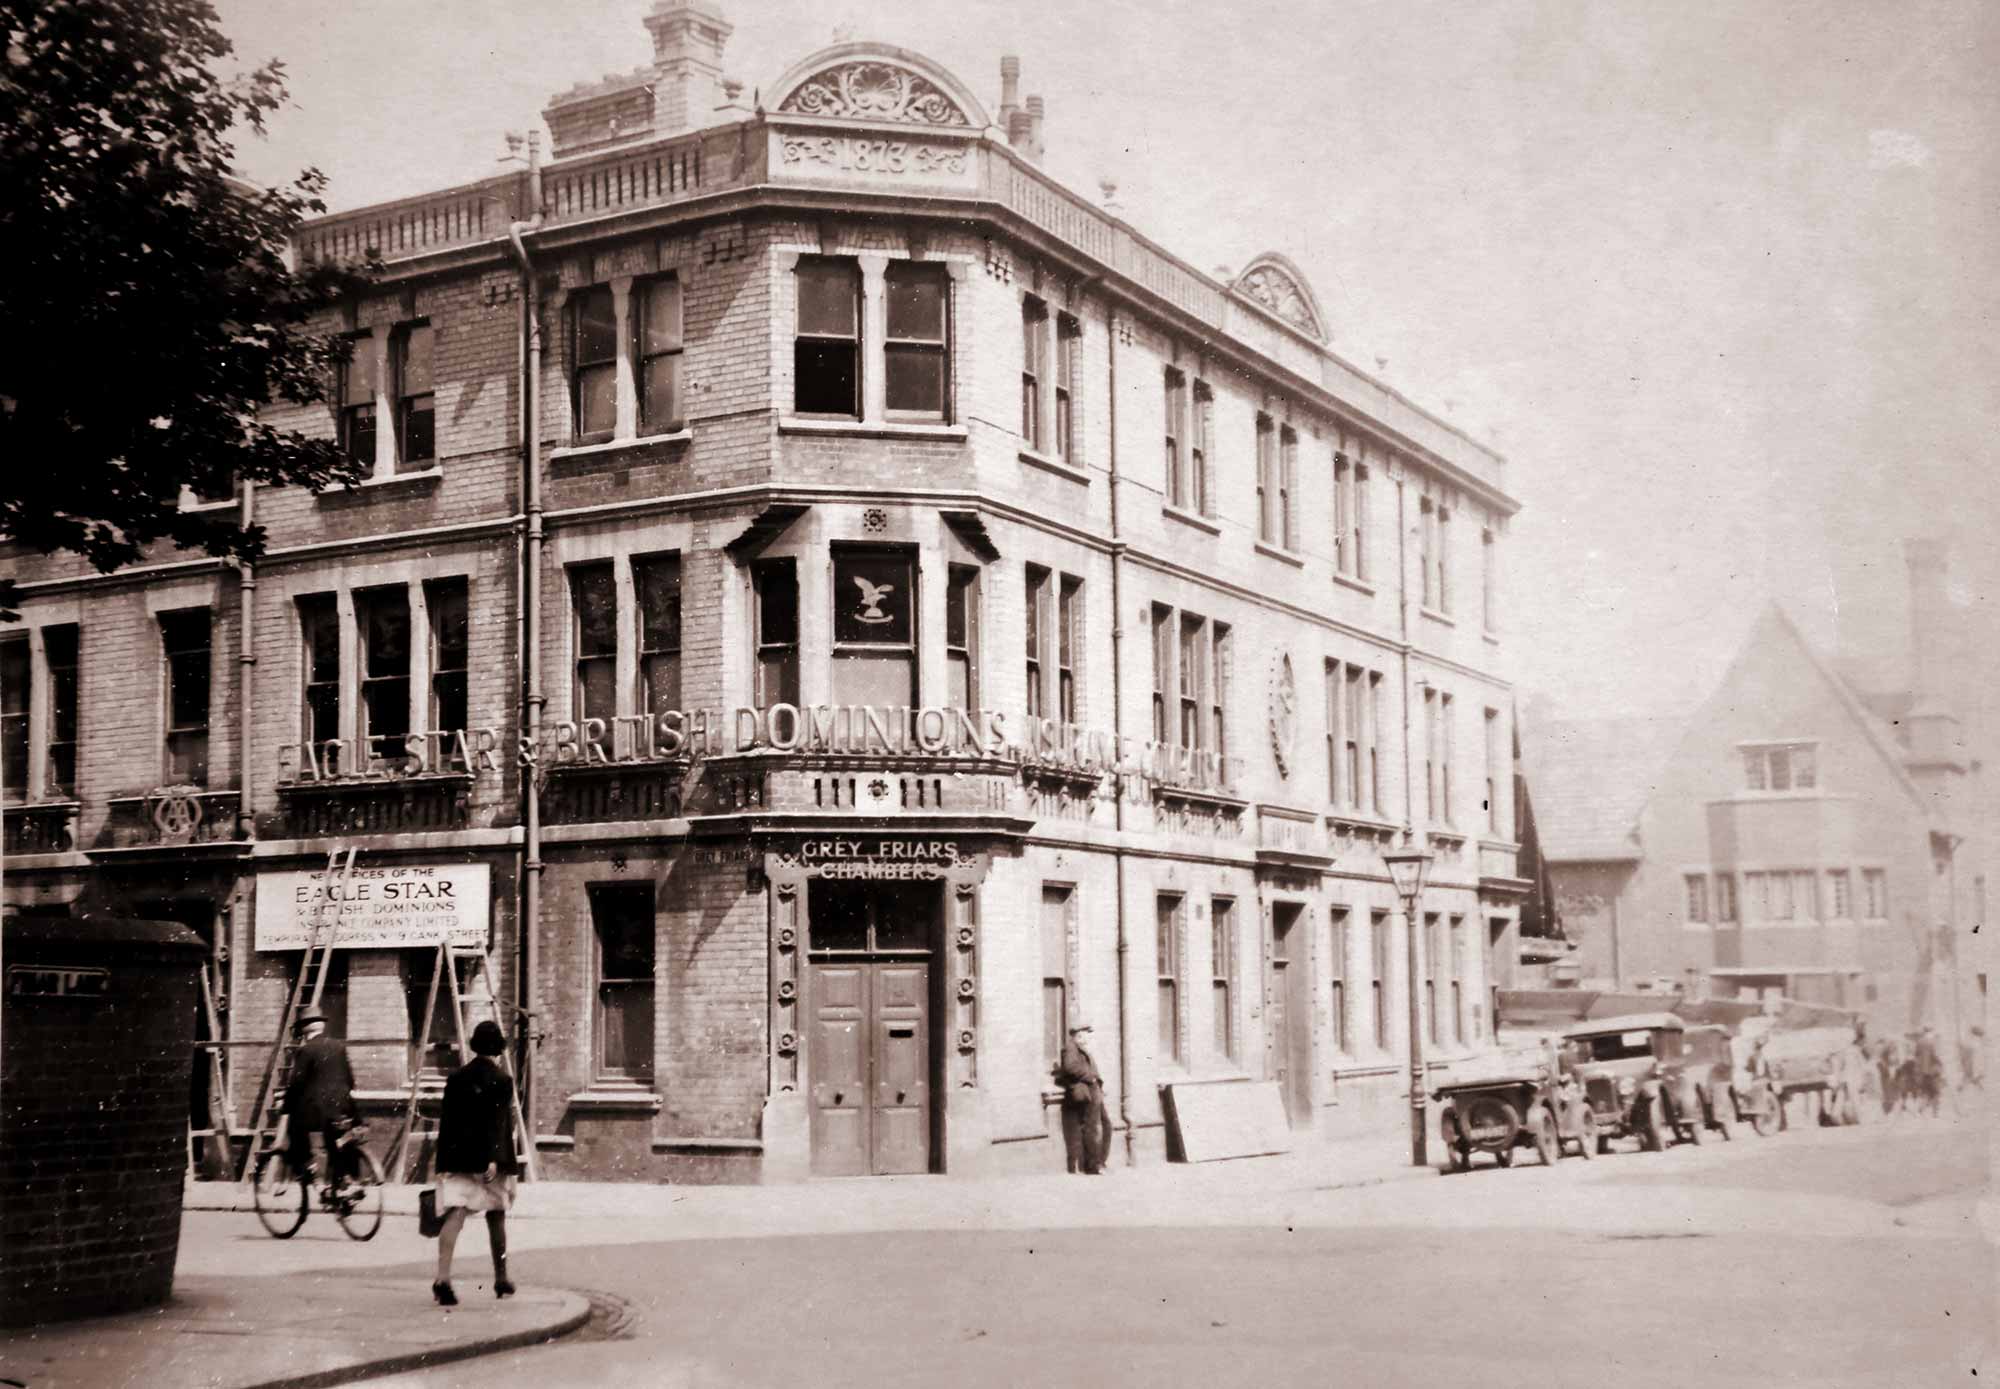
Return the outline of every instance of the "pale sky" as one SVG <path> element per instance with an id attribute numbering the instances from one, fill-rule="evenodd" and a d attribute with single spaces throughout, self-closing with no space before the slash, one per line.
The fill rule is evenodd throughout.
<path id="1" fill-rule="evenodd" d="M 996 108 L 1000 54 L 1020 54 L 1023 92 L 1047 98 L 1047 169 L 1082 194 L 1114 174 L 1127 220 L 1201 269 L 1242 266 L 1265 249 L 1290 256 L 1314 284 L 1338 351 L 1507 455 L 1506 487 L 1521 503 L 1505 558 L 1509 674 L 1567 715 L 1687 708 L 1713 687 L 1766 601 L 1776 596 L 1823 649 L 1875 657 L 1890 679 L 1903 658 L 1903 536 L 1932 534 L 1954 543 L 1955 596 L 2000 635 L 2000 448 L 2000 7 L 1978 0 L 1627 0 L 1365 0 L 1361 3 L 999 0 L 720 0 L 735 29 L 724 65 L 754 90 L 836 38 L 889 42 L 937 60 Z M 276 182 L 311 164 L 329 174 L 335 209 L 416 193 L 495 171 L 506 130 L 528 128 L 553 92 L 649 61 L 642 0 L 216 0 L 243 60 L 284 59 L 295 107 L 238 150 L 246 176 Z"/>

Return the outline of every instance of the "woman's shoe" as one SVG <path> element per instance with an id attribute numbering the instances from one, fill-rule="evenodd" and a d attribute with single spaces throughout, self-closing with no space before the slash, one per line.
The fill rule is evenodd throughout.
<path id="1" fill-rule="evenodd" d="M 513 1295 L 516 1291 L 515 1285 L 504 1276 L 495 1280 L 494 1291 L 496 1298 L 504 1298 Z"/>
<path id="2" fill-rule="evenodd" d="M 455 1306 L 459 1302 L 450 1281 L 436 1281 L 430 1286 L 434 1296 L 439 1304 L 446 1306 Z"/>

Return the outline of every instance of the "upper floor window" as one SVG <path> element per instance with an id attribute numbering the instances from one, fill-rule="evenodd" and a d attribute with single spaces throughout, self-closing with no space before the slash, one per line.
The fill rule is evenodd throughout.
<path id="1" fill-rule="evenodd" d="M 943 265 L 900 261 L 891 263 L 886 270 L 887 313 L 884 352 L 885 408 L 893 416 L 943 420 L 947 415 L 949 316 L 949 280 Z"/>
<path id="2" fill-rule="evenodd" d="M 1709 921 L 1708 878 L 1705 873 L 1684 874 L 1686 902 L 1686 920 L 1692 924 L 1705 924 Z"/>
<path id="3" fill-rule="evenodd" d="M 301 596 L 297 601 L 302 641 L 302 730 L 307 742 L 318 745 L 340 739 L 341 698 L 339 621 L 336 596 L 330 592 Z"/>
<path id="4" fill-rule="evenodd" d="M 1256 421 L 1256 496 L 1258 515 L 1258 539 L 1267 544 L 1281 544 L 1275 425 L 1269 415 L 1259 414 Z"/>
<path id="5" fill-rule="evenodd" d="M 681 708 L 681 627 L 682 623 L 681 562 L 679 555 L 660 555 L 633 560 L 634 597 L 638 612 L 638 671 L 641 711 L 654 715 Z"/>
<path id="6" fill-rule="evenodd" d="M 1043 385 L 1047 378 L 1048 311 L 1043 301 L 1033 296 L 1024 296 L 1022 304 L 1021 435 L 1029 451 L 1042 452 L 1046 445 L 1042 405 Z"/>
<path id="7" fill-rule="evenodd" d="M 571 299 L 572 350 L 571 355 L 571 393 L 575 436 L 578 442 L 607 441 L 614 435 L 617 419 L 617 369 L 618 341 L 616 308 L 613 290 L 609 285 L 598 285 L 576 292 Z"/>
<path id="8" fill-rule="evenodd" d="M 858 265 L 849 259 L 802 259 L 795 273 L 797 292 L 797 335 L 795 345 L 795 409 L 799 414 L 861 418 L 861 277 Z"/>
<path id="9" fill-rule="evenodd" d="M 1367 510 L 1368 468 L 1358 460 L 1337 451 L 1334 458 L 1334 553 L 1336 572 L 1364 582 L 1368 576 L 1365 544 Z"/>
<path id="10" fill-rule="evenodd" d="M 609 729 L 618 713 L 617 686 L 617 590 L 613 563 L 606 561 L 573 566 L 569 571 L 573 648 L 573 710 L 578 723 L 597 718 Z"/>
<path id="11" fill-rule="evenodd" d="M 430 631 L 430 681 L 429 717 L 432 730 L 457 731 L 468 727 L 469 626 L 468 585 L 463 576 L 427 581 L 424 586 Z"/>
<path id="12" fill-rule="evenodd" d="M 1327 662 L 1325 695 L 1329 756 L 1328 787 L 1330 803 L 1358 811 L 1380 812 L 1377 736 L 1379 723 L 1376 706 L 1380 675 L 1349 663 Z"/>
<path id="13" fill-rule="evenodd" d="M 1153 609 L 1153 716 L 1155 741 L 1215 754 L 1219 764 L 1226 753 L 1226 717 L 1229 626 L 1194 614 L 1156 605 Z"/>
<path id="14" fill-rule="evenodd" d="M 1499 709 L 1487 708 L 1484 712 L 1485 792 L 1486 827 L 1489 833 L 1499 835 L 1502 831 L 1500 787 L 1511 780 L 1504 758 Z"/>
<path id="15" fill-rule="evenodd" d="M 1718 923 L 1735 923 L 1738 919 L 1736 880 L 1733 873 L 1724 872 L 1715 874 L 1715 918 Z"/>
<path id="16" fill-rule="evenodd" d="M 1152 610 L 1152 738 L 1154 742 L 1163 744 L 1169 741 L 1168 701 L 1172 672 L 1174 641 L 1173 614 L 1171 608 L 1155 605 Z"/>
<path id="17" fill-rule="evenodd" d="M 1423 702 L 1426 725 L 1426 773 L 1427 819 L 1434 824 L 1450 825 L 1454 823 L 1452 771 L 1453 729 L 1453 697 L 1427 686 Z"/>
<path id="18" fill-rule="evenodd" d="M 777 703 L 797 704 L 800 698 L 799 597 L 796 564 L 790 557 L 760 560 L 751 568 L 755 614 L 756 705 L 766 708 Z"/>
<path id="19" fill-rule="evenodd" d="M 833 701 L 837 704 L 888 707 L 917 705 L 917 665 L 915 655 L 915 590 L 917 571 L 914 554 L 903 551 L 836 548 L 833 553 Z"/>
<path id="20" fill-rule="evenodd" d="M 410 608 L 407 588 L 401 585 L 364 591 L 356 595 L 356 613 L 360 632 L 362 737 L 371 741 L 371 753 L 379 749 L 401 752 L 401 739 L 410 732 Z M 376 739 L 392 739 L 392 744 L 373 744 Z"/>
<path id="21" fill-rule="evenodd" d="M 433 357 L 434 353 L 434 332 L 430 323 L 420 321 L 401 326 L 392 340 L 392 353 L 397 378 L 397 469 L 408 470 L 413 464 L 428 463 L 435 458 Z"/>
<path id="22" fill-rule="evenodd" d="M 45 785 L 49 795 L 73 798 L 76 792 L 80 714 L 79 661 L 79 629 L 74 623 L 43 627 L 41 633 L 48 694 L 45 776 Z"/>
<path id="23" fill-rule="evenodd" d="M 1187 460 L 1185 451 L 1188 440 L 1187 396 L 1185 379 L 1178 369 L 1167 367 L 1164 372 L 1164 442 L 1167 504 L 1176 508 L 1185 508 L 1188 504 Z"/>
<path id="24" fill-rule="evenodd" d="M 29 800 L 30 726 L 33 664 L 29 636 L 22 634 L 0 638 L 0 792 L 8 802 Z"/>
<path id="25" fill-rule="evenodd" d="M 379 385 L 380 365 L 373 334 L 365 332 L 348 337 L 350 356 L 340 369 L 338 399 L 338 443 L 343 454 L 364 464 L 372 471 L 377 463 L 377 400 Z"/>
<path id="26" fill-rule="evenodd" d="M 947 674 L 949 685 L 947 702 L 952 707 L 970 711 L 978 709 L 977 668 L 980 618 L 979 609 L 979 569 L 971 565 L 951 565 L 948 572 L 945 613 Z"/>
<path id="27" fill-rule="evenodd" d="M 169 784 L 204 786 L 208 784 L 212 640 L 211 614 L 207 608 L 193 608 L 160 613 L 159 624 L 166 686 L 165 777 Z"/>
<path id="28" fill-rule="evenodd" d="M 1298 545 L 1296 526 L 1297 466 L 1297 435 L 1289 425 L 1280 429 L 1280 451 L 1277 481 L 1278 489 L 1278 523 L 1276 532 L 1277 542 L 1289 550 L 1296 550 Z"/>
<path id="29" fill-rule="evenodd" d="M 1830 870 L 1827 874 L 1831 920 L 1851 920 L 1853 916 L 1853 905 L 1851 875 L 1848 870 Z"/>
<path id="30" fill-rule="evenodd" d="M 1205 381 L 1195 380 L 1193 387 L 1193 404 L 1189 424 L 1189 440 L 1187 489 L 1188 509 L 1203 517 L 1212 516 L 1211 461 L 1213 457 L 1212 443 L 1213 397 L 1211 389 Z"/>
<path id="31" fill-rule="evenodd" d="M 1423 497 L 1420 502 L 1420 560 L 1422 575 L 1422 607 L 1438 612 L 1446 612 L 1443 548 L 1442 509 L 1431 497 Z"/>
<path id="32" fill-rule="evenodd" d="M 1816 743 L 1808 742 L 1749 744 L 1740 745 L 1744 760 L 1747 790 L 1778 792 L 1814 789 L 1816 785 Z"/>
<path id="33" fill-rule="evenodd" d="M 1886 892 L 1886 872 L 1881 869 L 1864 869 L 1861 874 L 1863 895 L 1863 911 L 1866 919 L 1875 920 L 1886 919 L 1889 911 Z"/>
<path id="34" fill-rule="evenodd" d="M 1482 615 L 1483 629 L 1488 633 L 1498 632 L 1497 616 L 1498 593 L 1497 588 L 1497 555 L 1494 530 L 1487 528 L 1481 530 L 1481 543 Z"/>
<path id="35" fill-rule="evenodd" d="M 1202 618 L 1184 612 L 1181 616 L 1177 672 L 1177 686 L 1179 701 L 1178 744 L 1188 748 L 1201 748 L 1205 743 L 1202 727 L 1202 706 L 1207 674 L 1207 654 Z"/>
<path id="36" fill-rule="evenodd" d="M 1026 569 L 1024 615 L 1024 671 L 1027 717 L 1042 717 L 1046 707 L 1044 697 L 1044 647 L 1048 621 L 1050 570 L 1030 564 Z"/>
<path id="37" fill-rule="evenodd" d="M 675 432 L 684 427 L 683 380 L 684 341 L 683 330 L 683 295 L 678 277 L 669 275 L 645 281 L 634 289 L 634 376 L 637 388 L 637 420 L 640 434 L 653 435 Z"/>
<path id="38" fill-rule="evenodd" d="M 1077 319 L 1067 314 L 1060 314 L 1057 318 L 1053 421 L 1055 455 L 1062 462 L 1075 462 L 1075 431 L 1074 402 L 1077 360 L 1081 329 Z"/>
<path id="39" fill-rule="evenodd" d="M 1061 579 L 1058 602 L 1058 623 L 1056 649 L 1057 681 L 1056 717 L 1063 723 L 1075 723 L 1078 719 L 1076 680 L 1082 602 L 1081 597 L 1082 579 L 1064 574 Z"/>

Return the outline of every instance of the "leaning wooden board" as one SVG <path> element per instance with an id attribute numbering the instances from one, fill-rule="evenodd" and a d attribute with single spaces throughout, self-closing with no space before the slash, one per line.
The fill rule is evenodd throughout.
<path id="1" fill-rule="evenodd" d="M 1226 1080 L 1176 1083 L 1161 1086 L 1170 1154 L 1190 1163 L 1291 1151 L 1293 1140 L 1278 1084 L 1270 1081 Z"/>

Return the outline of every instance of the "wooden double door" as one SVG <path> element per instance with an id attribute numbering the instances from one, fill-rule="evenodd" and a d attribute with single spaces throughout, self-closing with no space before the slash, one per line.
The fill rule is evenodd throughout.
<path id="1" fill-rule="evenodd" d="M 812 1171 L 819 1176 L 929 1173 L 936 1150 L 933 1099 L 938 1061 L 932 1045 L 933 953 L 942 907 L 941 887 L 933 883 L 862 883 L 814 880 L 809 889 L 809 955 L 808 984 Z"/>

